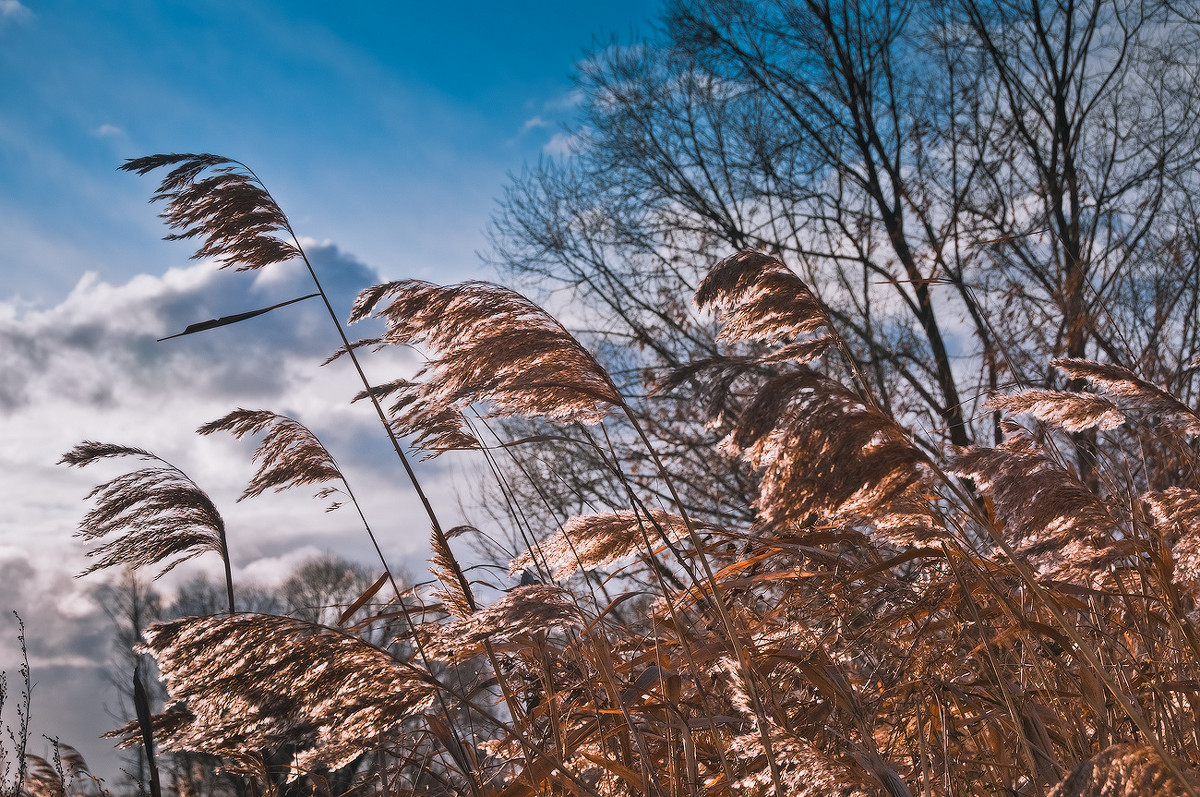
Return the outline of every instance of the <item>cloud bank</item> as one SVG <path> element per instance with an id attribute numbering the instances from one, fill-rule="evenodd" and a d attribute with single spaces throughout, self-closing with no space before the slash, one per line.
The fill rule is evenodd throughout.
<path id="1" fill-rule="evenodd" d="M 73 579 L 88 563 L 82 544 L 71 537 L 86 507 L 83 498 L 93 486 L 138 465 L 132 461 L 107 463 L 79 471 L 55 465 L 62 453 L 85 438 L 146 448 L 179 466 L 212 496 L 227 521 L 236 580 L 269 583 L 282 577 L 302 559 L 326 549 L 369 563 L 374 555 L 358 521 L 348 508 L 329 514 L 302 489 L 239 503 L 235 501 L 251 475 L 254 441 L 192 435 L 193 430 L 239 406 L 283 412 L 310 425 L 334 454 L 362 501 L 394 569 L 422 570 L 428 525 L 368 407 L 348 401 L 362 387 L 347 361 L 318 365 L 339 345 L 337 334 L 320 299 L 310 299 L 237 324 L 158 343 L 196 322 L 260 308 L 314 291 L 302 262 L 242 274 L 199 263 L 113 285 L 87 274 L 59 304 L 39 309 L 11 300 L 0 303 L 0 446 L 0 500 L 7 510 L 0 518 L 0 609 L 17 609 L 27 623 L 34 677 L 54 685 L 34 691 L 36 731 L 60 736 L 90 758 L 108 755 L 109 744 L 94 737 L 113 726 L 96 697 L 109 647 L 108 622 L 92 597 L 99 575 Z M 358 291 L 380 280 L 376 271 L 331 244 L 305 243 L 339 317 L 345 318 Z M 376 383 L 411 374 L 417 364 L 411 352 L 385 352 L 366 359 L 368 374 Z M 424 484 L 447 509 L 455 507 L 449 460 L 423 469 Z M 0 617 L 0 667 L 14 677 L 17 665 L 16 626 Z M 160 586 L 167 590 L 201 570 L 220 578 L 220 560 L 206 555 L 172 573 Z M 360 338 L 378 331 L 351 329 Z"/>

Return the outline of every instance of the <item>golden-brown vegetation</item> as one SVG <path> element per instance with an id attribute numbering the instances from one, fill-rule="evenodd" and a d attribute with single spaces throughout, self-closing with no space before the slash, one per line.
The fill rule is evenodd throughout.
<path id="1" fill-rule="evenodd" d="M 861 378 L 824 305 L 781 261 L 746 250 L 715 264 L 695 301 L 723 311 L 724 340 L 746 346 L 681 368 L 661 389 L 710 384 L 714 398 L 704 410 L 729 423 L 719 456 L 740 456 L 760 477 L 750 523 L 720 525 L 693 519 L 626 397 L 593 356 L 552 317 L 507 288 L 480 283 L 443 287 L 408 280 L 368 289 L 355 306 L 354 319 L 374 313 L 388 325 L 372 346 L 421 345 L 432 359 L 414 382 L 364 386 L 418 491 L 421 487 L 399 438 L 429 453 L 479 445 L 477 412 L 580 425 L 624 490 L 610 499 L 620 510 L 575 516 L 510 560 L 507 580 L 468 579 L 459 540 L 476 529 L 443 529 L 429 501 L 435 585 L 400 591 L 382 615 L 392 637 L 376 645 L 346 629 L 252 613 L 186 618 L 154 626 L 144 637 L 168 687 L 169 705 L 148 723 L 132 722 L 121 731 L 127 744 L 139 744 L 148 725 L 161 752 L 213 754 L 270 790 L 322 792 L 330 770 L 354 766 L 360 793 L 489 795 L 1069 795 L 1198 794 L 1200 783 L 1200 639 L 1197 634 L 1200 493 L 1194 444 L 1200 413 L 1126 368 L 1072 358 L 1052 363 L 1085 391 L 1026 390 L 992 397 L 990 407 L 1005 414 L 1002 442 L 941 453 L 919 443 Z M 131 171 L 174 166 L 162 189 L 169 222 L 232 264 L 258 268 L 301 248 L 267 190 L 239 164 L 211 156 L 175 155 L 132 161 Z M 214 548 L 226 557 L 221 520 L 202 491 L 165 463 L 100 487 L 81 534 L 103 543 L 98 564 L 148 565 Z M 345 479 L 328 453 L 296 420 L 240 410 L 200 430 L 266 434 L 248 497 L 269 488 Z M 633 464 L 605 445 L 607 424 L 618 414 L 642 439 L 645 459 Z M 112 455 L 151 456 L 135 449 L 87 443 L 64 458 L 73 465 Z M 627 476 L 651 462 L 651 491 Z M 1087 478 L 1079 474 L 1080 432 L 1086 432 Z M 387 411 L 377 400 L 398 391 L 403 398 Z"/>

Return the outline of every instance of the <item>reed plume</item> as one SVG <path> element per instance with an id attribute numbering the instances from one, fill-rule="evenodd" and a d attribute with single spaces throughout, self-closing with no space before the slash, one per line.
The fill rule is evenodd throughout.
<path id="1" fill-rule="evenodd" d="M 207 551 L 215 551 L 225 557 L 225 524 L 211 499 L 182 471 L 148 451 L 125 446 L 87 441 L 78 445 L 63 455 L 59 463 L 82 468 L 103 459 L 128 456 L 157 464 L 119 476 L 94 488 L 86 497 L 96 505 L 85 514 L 76 536 L 88 542 L 96 542 L 115 534 L 119 535 L 88 551 L 86 555 L 98 559 L 82 575 L 106 568 L 127 565 L 136 568 L 160 566 L 156 579 L 179 564 Z"/>
<path id="2" fill-rule="evenodd" d="M 648 518 L 639 512 L 623 510 L 615 512 L 574 517 L 566 521 L 560 529 L 511 561 L 508 574 L 515 575 L 524 570 L 549 569 L 554 579 L 565 579 L 580 569 L 588 569 L 610 565 L 620 560 L 646 551 L 646 541 L 664 537 L 674 542 L 687 537 L 687 526 L 681 517 L 659 510 L 650 510 Z"/>
<path id="3" fill-rule="evenodd" d="M 409 437 L 412 446 L 424 452 L 422 458 L 426 460 L 451 450 L 471 450 L 479 448 L 479 441 L 467 428 L 463 415 L 457 407 L 432 402 L 421 384 L 403 378 L 372 387 L 370 391 L 362 391 L 352 400 L 357 402 L 373 396 L 379 399 L 393 398 L 387 409 L 391 427 L 398 436 Z"/>
<path id="4" fill-rule="evenodd" d="M 1064 780 L 1051 791 L 1049 797 L 1182 797 L 1189 792 L 1173 777 L 1161 758 L 1150 746 L 1135 744 L 1119 744 L 1110 746 L 1091 758 L 1080 762 Z M 1185 773 L 1192 787 L 1200 787 L 1200 779 L 1193 771 Z"/>
<path id="5" fill-rule="evenodd" d="M 1081 432 L 1088 429 L 1108 430 L 1116 428 L 1125 422 L 1125 417 L 1113 402 L 1104 397 L 1088 393 L 1031 389 L 1012 394 L 998 394 L 991 397 L 984 403 L 984 408 L 997 410 L 1013 415 L 1028 414 L 1040 421 L 1068 432 Z"/>
<path id="6" fill-rule="evenodd" d="M 1188 436 L 1200 435 L 1200 415 L 1166 390 L 1142 379 L 1128 369 L 1114 364 L 1103 364 L 1081 359 L 1061 358 L 1051 361 L 1052 365 L 1073 379 L 1085 380 L 1093 384 L 1107 395 L 1144 415 L 1157 416 L 1160 422 Z"/>
<path id="7" fill-rule="evenodd" d="M 800 739 L 777 733 L 772 740 L 775 753 L 785 762 L 783 769 L 787 793 L 795 797 L 887 797 L 887 793 L 857 765 L 834 759 Z M 750 771 L 734 783 L 734 794 L 763 797 L 774 792 L 764 766 L 760 765 L 746 768 Z M 740 758 L 751 760 L 764 755 L 757 734 L 747 734 L 734 740 L 734 750 Z"/>
<path id="8" fill-rule="evenodd" d="M 1200 492 L 1190 489 L 1173 487 L 1166 490 L 1147 493 L 1142 497 L 1149 507 L 1153 518 L 1170 550 L 1174 573 L 1174 581 L 1194 598 L 1200 598 Z"/>
<path id="9" fill-rule="evenodd" d="M 717 307 L 722 310 L 720 338 L 776 344 L 749 356 L 721 356 L 683 367 L 668 379 L 668 387 L 710 374 L 702 389 L 726 406 L 734 382 L 745 374 L 758 377 L 723 444 L 757 469 L 761 475 L 756 508 L 767 525 L 843 522 L 872 524 L 881 536 L 902 544 L 928 540 L 939 535 L 940 522 L 921 490 L 928 477 L 926 458 L 912 443 L 903 429 L 858 393 L 806 365 L 838 339 L 830 318 L 812 291 L 777 258 L 747 249 L 716 263 L 701 283 L 694 297 L 698 308 Z M 712 422 L 724 424 L 723 410 L 717 409 Z M 806 338 L 824 327 L 830 334 Z"/>
<path id="10" fill-rule="evenodd" d="M 86 790 L 80 788 L 81 782 L 93 783 L 95 779 L 91 774 L 83 757 L 74 747 L 52 739 L 53 751 L 51 760 L 34 754 L 25 754 L 25 760 L 27 765 L 24 782 L 24 790 L 29 797 L 65 797 L 86 794 Z"/>
<path id="11" fill-rule="evenodd" d="M 301 771 L 319 763 L 336 769 L 381 744 L 381 739 L 430 706 L 433 688 L 426 677 L 356 635 L 290 618 L 260 614 L 182 619 L 152 626 L 146 631 L 144 649 L 156 658 L 167 686 L 170 703 L 156 721 L 159 741 L 164 751 L 196 751 L 237 759 L 249 752 L 299 743 L 307 748 L 295 766 Z M 122 730 L 126 744 L 137 743 L 139 731 L 134 722 Z"/>
<path id="12" fill-rule="evenodd" d="M 237 439 L 253 434 L 263 434 L 262 438 L 252 457 L 258 468 L 238 500 L 255 497 L 270 489 L 278 492 L 294 486 L 324 484 L 332 481 L 345 482 L 344 478 L 333 457 L 312 431 L 295 419 L 266 410 L 249 410 L 239 408 L 220 418 L 199 427 L 197 434 L 209 435 L 219 431 L 229 432 Z M 318 493 L 318 497 L 327 497 L 335 491 L 328 488 Z"/>
<path id="13" fill-rule="evenodd" d="M 435 529 L 430 537 L 430 548 L 429 571 L 441 582 L 441 587 L 433 591 L 433 595 L 453 617 L 462 618 L 469 617 L 477 607 L 454 554 L 449 544 L 449 538 L 463 534 L 472 533 L 476 530 L 468 526 L 458 526 L 441 535 Z"/>
<path id="14" fill-rule="evenodd" d="M 602 366 L 556 321 L 522 295 L 492 283 L 472 282 L 444 287 L 413 280 L 381 284 L 360 293 L 350 317 L 351 323 L 373 315 L 386 321 L 387 329 L 381 340 L 384 345 L 422 345 L 433 357 L 419 376 L 425 378 L 414 397 L 426 408 L 420 417 L 441 418 L 443 413 L 482 402 L 496 415 L 542 416 L 553 421 L 595 423 L 604 417 L 610 407 L 623 404 L 617 390 Z"/>
<path id="15" fill-rule="evenodd" d="M 1032 561 L 1048 576 L 1093 581 L 1103 578 L 1108 564 L 1120 549 L 1114 545 L 1120 523 L 1106 504 L 1075 476 L 1051 458 L 1034 439 L 1015 427 L 1009 427 L 1009 435 L 1003 443 L 993 448 L 969 447 L 949 462 L 949 472 L 973 480 L 980 490 L 993 501 L 1005 533 L 1013 542 L 1018 553 Z"/>
<path id="16" fill-rule="evenodd" d="M 695 293 L 695 303 L 700 308 L 717 307 L 722 309 L 720 339 L 732 341 L 755 340 L 767 343 L 779 343 L 832 325 L 824 308 L 804 282 L 775 257 L 752 250 L 745 250 L 725 258 L 712 267 Z M 807 348 L 798 347 L 797 351 L 807 353 Z"/>
<path id="17" fill-rule="evenodd" d="M 921 489 L 928 477 L 925 458 L 898 425 L 861 401 L 853 391 L 804 366 L 765 381 L 726 439 L 726 444 L 762 472 L 756 508 L 767 524 L 806 523 L 843 520 L 856 523 L 882 521 L 877 528 L 898 541 L 924 539 L 936 534 L 937 520 Z"/>
<path id="18" fill-rule="evenodd" d="M 484 641 L 505 639 L 513 636 L 534 634 L 556 628 L 570 628 L 582 625 L 583 618 L 571 594 L 562 588 L 550 585 L 533 584 L 515 587 L 497 601 L 471 614 L 457 618 L 438 628 L 432 648 L 433 654 L 448 659 L 460 659 L 481 655 Z"/>
<path id="19" fill-rule="evenodd" d="M 180 231 L 166 236 L 166 240 L 186 240 L 199 237 L 202 241 L 192 258 L 213 257 L 224 267 L 233 266 L 238 270 L 251 270 L 296 258 L 301 253 L 293 242 L 286 216 L 255 175 L 241 162 L 211 154 L 161 154 L 128 160 L 120 169 L 142 175 L 169 166 L 173 167 L 161 181 L 152 197 L 151 202 L 166 202 L 161 215 L 168 227 Z"/>

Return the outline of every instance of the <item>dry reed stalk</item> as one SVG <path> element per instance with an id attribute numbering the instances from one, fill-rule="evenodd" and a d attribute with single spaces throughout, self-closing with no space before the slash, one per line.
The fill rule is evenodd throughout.
<path id="1" fill-rule="evenodd" d="M 168 202 L 164 217 L 170 226 L 183 231 L 169 238 L 204 238 L 196 257 L 214 256 L 225 265 L 237 264 L 239 268 L 257 268 L 298 255 L 304 259 L 343 341 L 343 351 L 351 357 L 364 385 L 365 392 L 388 432 L 397 453 L 430 518 L 435 540 L 468 611 L 477 608 L 468 583 L 451 550 L 431 505 L 406 458 L 390 422 L 380 406 L 374 388 L 369 384 L 355 355 L 356 346 L 348 341 L 310 264 L 299 245 L 287 219 L 253 172 L 238 162 L 210 155 L 161 155 L 130 162 L 124 168 L 144 174 L 165 166 L 175 166 L 163 181 L 154 198 Z M 559 385 L 546 383 L 529 388 L 547 402 L 560 397 Z M 488 654 L 506 698 L 511 700 L 499 664 L 489 647 Z M 603 402 L 607 397 L 607 387 L 601 383 L 597 400 Z M 546 362 L 548 376 L 562 361 Z M 478 783 L 470 777 L 467 786 L 477 792 Z M 537 343 L 535 331 L 525 343 Z M 608 379 L 600 370 L 601 381 Z"/>
<path id="2" fill-rule="evenodd" d="M 396 660 L 391 654 L 349 633 L 293 619 L 266 615 L 237 615 L 229 617 L 188 618 L 154 625 L 145 633 L 145 651 L 153 655 L 163 672 L 171 702 L 156 721 L 163 751 L 200 751 L 237 759 L 248 752 L 305 741 L 312 746 L 297 759 L 296 766 L 303 770 L 319 762 L 337 769 L 377 745 L 379 737 L 430 707 L 436 686 L 428 677 Z M 123 730 L 127 744 L 135 741 L 139 730 L 133 725 Z"/>
<path id="3" fill-rule="evenodd" d="M 1048 585 L 1042 584 L 1021 553 L 1005 537 L 1001 524 L 970 507 L 980 523 L 1031 591 L 1049 612 L 1073 650 L 1099 680 L 1125 715 L 1144 737 L 1185 792 L 1193 796 L 1200 792 L 1182 776 L 1177 764 L 1169 755 L 1162 739 L 1147 719 L 1144 706 L 1118 682 L 1103 662 L 1104 647 L 1087 643 L 1069 617 L 1064 605 L 1071 605 L 1068 596 Z M 1066 507 L 1042 505 L 1043 520 L 1051 520 L 1056 530 L 1071 528 L 1089 533 L 1092 539 L 1085 546 L 1098 564 L 1107 564 L 1107 552 L 1098 551 L 1096 544 L 1115 539 L 1112 525 L 1104 523 L 1103 502 L 1063 471 L 1043 456 L 1033 463 L 1027 457 L 1031 445 L 1018 434 L 1013 446 L 1024 451 L 1010 458 L 1013 452 L 1000 450 L 997 465 L 1016 466 L 1009 475 L 1013 476 L 1024 470 L 1027 475 L 1038 474 L 1032 494 L 1042 493 L 1042 498 L 1059 496 L 1065 500 Z M 1088 378 L 1100 384 L 1113 395 L 1128 398 L 1128 404 L 1142 410 L 1176 415 L 1177 427 L 1186 434 L 1195 415 L 1166 392 L 1137 378 L 1126 369 L 1077 360 L 1058 360 L 1054 364 L 1075 378 Z M 995 485 L 1009 498 L 1020 496 L 1020 481 L 998 477 Z M 1076 523 L 1068 515 L 1072 508 L 1085 513 L 1096 524 Z M 1095 568 L 1078 574 L 1097 583 L 1104 580 L 1105 572 Z M 978 450 L 965 454 L 970 459 L 994 456 L 998 453 Z M 1098 617 L 1085 617 L 1082 626 L 1087 629 Z M 1013 514 L 1018 518 L 1027 508 L 1022 504 Z"/>
<path id="4" fill-rule="evenodd" d="M 908 432 L 861 389 L 851 389 L 809 365 L 838 336 L 828 314 L 804 284 L 773 257 L 746 251 L 719 262 L 701 285 L 696 302 L 723 310 L 723 340 L 747 343 L 747 350 L 684 367 L 672 382 L 712 379 L 710 415 L 733 425 L 727 444 L 761 471 L 760 523 L 744 530 L 703 529 L 686 516 L 667 472 L 634 412 L 593 357 L 540 308 L 506 289 L 474 283 L 443 288 L 412 280 L 379 286 L 361 294 L 352 318 L 379 315 L 388 330 L 374 345 L 423 345 L 434 357 L 416 380 L 363 388 L 394 437 L 407 434 L 429 453 L 478 444 L 463 411 L 481 404 L 497 415 L 531 414 L 557 421 L 595 423 L 617 407 L 640 436 L 680 514 L 650 510 L 614 462 L 629 509 L 576 518 L 511 562 L 510 574 L 544 565 L 559 579 L 637 553 L 654 554 L 648 529 L 654 526 L 693 585 L 689 589 L 652 556 L 612 577 L 656 598 L 645 610 L 624 618 L 621 595 L 595 617 L 569 588 L 522 584 L 488 606 L 480 606 L 452 549 L 431 508 L 433 562 L 445 614 L 409 631 L 409 638 L 455 665 L 486 656 L 495 680 L 458 689 L 380 651 L 364 652 L 343 635 L 273 620 L 188 621 L 154 633 L 161 661 L 188 708 L 159 717 L 160 731 L 180 744 L 212 744 L 232 756 L 297 737 L 314 746 L 296 766 L 343 761 L 379 744 L 375 731 L 394 740 L 404 766 L 423 773 L 417 751 L 448 755 L 444 786 L 509 797 L 540 794 L 734 795 L 747 792 L 905 794 L 1047 793 L 1065 768 L 1110 742 L 1140 736 L 1150 746 L 1111 748 L 1077 767 L 1053 792 L 1054 797 L 1145 793 L 1200 754 L 1196 642 L 1187 602 L 1172 591 L 1194 591 L 1200 548 L 1192 531 L 1200 504 L 1190 486 L 1144 492 L 1118 471 L 1120 449 L 1098 464 L 1104 493 L 1075 477 L 1047 442 L 1058 432 L 1111 431 L 1138 414 L 1167 418 L 1166 441 L 1200 432 L 1200 417 L 1175 397 L 1122 368 L 1069 359 L 1054 363 L 1074 380 L 1089 380 L 1103 395 L 1036 390 L 990 399 L 987 407 L 1039 420 L 1037 434 L 1006 424 L 1003 444 L 961 450 L 949 464 L 917 448 Z M 288 253 L 278 245 L 287 220 L 258 207 L 269 199 L 230 162 L 205 156 L 164 156 L 139 163 L 146 171 L 184 159 L 160 189 L 169 221 L 189 235 L 207 235 L 207 253 L 257 267 Z M 280 431 L 253 482 L 261 490 L 333 474 L 336 466 Z M 221 419 L 230 430 L 266 431 L 272 420 L 249 416 Z M 277 695 L 252 686 L 264 672 L 283 686 Z M 987 499 L 982 503 L 946 470 L 969 477 Z M 479 719 L 497 739 L 463 738 Z M 419 728 L 426 747 L 397 730 L 404 723 Z M 232 703 L 244 713 L 230 720 L 215 708 Z M 502 718 L 472 698 L 503 702 Z M 242 657 L 228 674 L 219 656 Z M 266 467 L 293 459 L 291 472 Z M 395 396 L 389 414 L 377 402 Z"/>
<path id="5" fill-rule="evenodd" d="M 597 423 L 613 406 L 620 407 L 638 430 L 637 422 L 610 379 L 592 356 L 556 321 L 521 295 L 497 286 L 474 282 L 444 288 L 416 281 L 404 281 L 371 288 L 361 294 L 350 319 L 357 320 L 373 313 L 387 321 L 388 329 L 382 339 L 384 344 L 423 345 L 434 355 L 421 384 L 421 398 L 442 416 L 443 410 L 463 412 L 471 404 L 486 403 L 494 415 L 535 415 L 561 422 Z M 736 648 L 736 628 L 723 616 L 728 634 Z M 444 559 L 448 545 L 437 542 L 434 555 Z M 674 488 L 660 462 L 659 470 L 673 494 Z M 697 548 L 701 548 L 693 528 L 687 531 Z M 384 308 L 377 309 L 386 296 L 391 300 Z"/>
<path id="6" fill-rule="evenodd" d="M 331 481 L 341 482 L 343 488 L 323 488 L 316 497 L 325 498 L 336 492 L 343 492 L 354 506 L 384 570 L 384 575 L 343 614 L 341 625 L 386 582 L 390 584 L 396 596 L 398 611 L 388 613 L 399 615 L 410 632 L 409 636 L 427 671 L 431 670 L 429 659 L 421 639 L 415 634 L 416 626 L 404 601 L 404 595 L 357 498 L 333 457 L 312 431 L 294 419 L 268 411 L 239 409 L 197 429 L 200 435 L 226 430 L 239 439 L 248 434 L 264 434 L 253 456 L 259 467 L 240 499 L 257 496 L 271 487 L 278 491 L 299 485 L 322 484 Z M 447 745 L 457 760 L 466 763 L 468 758 L 462 754 L 463 742 L 454 729 L 449 729 Z M 442 577 L 446 584 L 456 584 L 451 565 L 444 563 Z M 443 694 L 437 693 L 434 698 L 442 712 L 449 715 L 450 709 Z M 467 601 L 460 596 L 457 605 L 460 611 L 468 612 Z M 332 511 L 340 505 L 334 502 L 326 511 Z M 438 537 L 434 535 L 433 546 L 437 550 Z"/>
<path id="7" fill-rule="evenodd" d="M 81 468 L 107 458 L 129 456 L 158 464 L 125 474 L 96 487 L 88 495 L 96 504 L 84 517 L 76 536 L 93 543 L 117 532 L 121 535 L 88 551 L 87 555 L 99 560 L 80 575 L 109 567 L 127 565 L 135 568 L 161 566 L 156 578 L 205 551 L 217 551 L 224 562 L 229 613 L 235 612 L 232 579 L 224 522 L 210 498 L 182 471 L 148 451 L 125 446 L 86 441 L 64 454 L 59 463 Z"/>
<path id="8" fill-rule="evenodd" d="M 1107 748 L 1091 758 L 1080 762 L 1072 771 L 1051 793 L 1050 797 L 1181 797 L 1189 792 L 1175 779 L 1161 757 L 1150 746 L 1133 744 L 1118 744 Z M 1200 788 L 1200 778 L 1193 772 L 1187 772 L 1187 780 L 1193 787 Z"/>
<path id="9" fill-rule="evenodd" d="M 575 517 L 566 521 L 559 531 L 544 539 L 510 562 L 509 575 L 516 575 L 525 570 L 547 568 L 555 579 L 565 579 L 578 570 L 602 567 L 645 551 L 645 519 L 637 512 L 622 510 L 615 512 Z M 650 521 L 657 530 L 669 540 L 678 541 L 686 537 L 687 527 L 681 518 L 660 510 L 650 510 Z"/>

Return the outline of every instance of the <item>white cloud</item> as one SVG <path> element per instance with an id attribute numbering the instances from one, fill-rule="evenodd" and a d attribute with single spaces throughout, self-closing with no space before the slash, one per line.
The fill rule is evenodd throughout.
<path id="1" fill-rule="evenodd" d="M 563 112 L 564 111 L 572 111 L 582 104 L 585 98 L 583 90 L 579 88 L 575 88 L 547 102 L 545 106 L 547 110 Z"/>
<path id="2" fill-rule="evenodd" d="M 591 139 L 590 130 L 585 127 L 573 133 L 560 132 L 555 134 L 543 147 L 543 152 L 551 156 L 567 158 L 575 155 L 587 148 Z"/>
<path id="3" fill-rule="evenodd" d="M 525 120 L 516 138 L 524 136 L 532 131 L 558 127 L 574 118 L 576 109 L 585 100 L 582 90 L 574 89 L 542 103 L 542 111 Z M 571 147 L 582 142 L 578 133 L 572 134 L 559 132 L 553 134 L 542 148 L 545 153 L 557 156 L 571 155 L 574 151 Z"/>
<path id="4" fill-rule="evenodd" d="M 27 19 L 32 17 L 32 11 L 17 0 L 0 0 L 0 23 L 9 20 L 18 21 Z"/>
<path id="5" fill-rule="evenodd" d="M 522 126 L 521 132 L 524 133 L 530 130 L 550 126 L 552 122 L 550 122 L 539 115 L 526 120 Z"/>
<path id="6" fill-rule="evenodd" d="M 125 135 L 123 129 L 115 125 L 105 123 L 101 125 L 92 131 L 92 135 L 99 137 L 121 137 Z"/>

